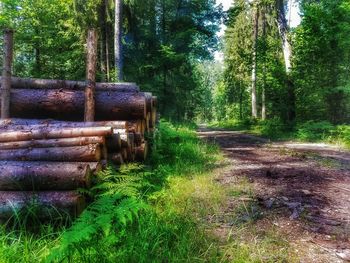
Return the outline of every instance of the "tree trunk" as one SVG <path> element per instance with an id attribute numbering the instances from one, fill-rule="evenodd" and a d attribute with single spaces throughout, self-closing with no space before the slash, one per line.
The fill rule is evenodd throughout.
<path id="1" fill-rule="evenodd" d="M 26 118 L 51 118 L 59 120 L 70 120 L 81 121 L 84 116 L 84 91 L 54 90 L 31 90 L 17 89 L 11 91 L 11 102 L 10 109 L 13 117 Z M 125 120 L 144 119 L 146 115 L 145 95 L 138 93 L 131 93 L 111 91 L 98 91 L 96 94 L 96 120 Z"/>
<path id="2" fill-rule="evenodd" d="M 38 161 L 73 162 L 93 162 L 100 161 L 102 157 L 102 153 L 101 148 L 98 144 L 90 144 L 92 145 L 80 146 L 67 147 L 51 148 L 38 148 L 20 149 L 0 150 L 0 160 L 21 161 Z"/>
<path id="3" fill-rule="evenodd" d="M 65 128 L 54 128 L 30 129 L 25 130 L 19 130 L 15 131 L 11 130 L 0 130 L 0 142 L 9 142 L 31 140 L 50 139 L 65 138 L 69 138 L 83 136 L 87 137 L 92 136 L 107 136 L 112 134 L 112 128 L 108 127 L 87 127 Z"/>
<path id="4" fill-rule="evenodd" d="M 1 143 L 0 141 L 0 150 L 16 149 L 31 148 L 38 148 L 61 147 L 79 146 L 83 145 L 96 144 L 105 145 L 105 138 L 103 137 L 93 136 L 95 137 L 77 137 L 71 138 L 51 139 L 33 140 L 23 141 L 7 142 Z"/>
<path id="5" fill-rule="evenodd" d="M 262 97 L 261 99 L 262 101 L 261 116 L 262 120 L 266 120 L 266 70 L 267 72 L 266 65 L 266 41 L 266 7 L 262 9 L 262 25 L 263 45 L 263 78 Z"/>
<path id="6" fill-rule="evenodd" d="M 110 57 L 109 53 L 110 55 L 109 46 L 109 39 L 108 30 L 105 30 L 105 53 L 106 59 L 105 57 L 106 63 L 106 72 L 107 82 L 111 81 L 110 80 Z"/>
<path id="7" fill-rule="evenodd" d="M 107 80 L 106 67 L 106 63 L 105 58 L 106 60 L 106 53 L 105 55 L 106 49 L 106 41 L 105 36 L 106 38 L 107 23 L 106 18 L 107 20 L 107 13 L 106 13 L 108 1 L 107 0 L 103 0 L 101 3 L 99 11 L 99 17 L 100 25 L 99 23 L 100 29 L 100 34 L 101 36 L 99 40 L 100 46 L 99 51 L 100 49 L 100 58 L 99 56 L 100 62 L 101 80 L 104 82 L 109 81 Z"/>
<path id="8" fill-rule="evenodd" d="M 0 191 L 0 218 L 7 219 L 23 211 L 24 209 L 35 205 L 38 210 L 36 214 L 39 219 L 50 219 L 62 217 L 62 214 L 67 214 L 73 217 L 80 215 L 85 207 L 85 198 L 74 191 L 47 191 L 34 193 L 30 191 L 23 191 L 19 192 L 15 191 Z"/>
<path id="9" fill-rule="evenodd" d="M 278 27 L 281 39 L 282 39 L 282 46 L 285 63 L 285 66 L 287 74 L 289 74 L 291 69 L 291 46 L 288 39 L 288 31 L 289 31 L 287 23 L 284 4 L 284 0 L 277 0 L 277 17 Z"/>
<path id="10" fill-rule="evenodd" d="M 115 0 L 115 44 L 114 42 L 115 48 L 115 61 L 116 77 L 118 81 L 123 81 L 123 55 L 122 36 L 122 21 L 123 23 L 122 17 L 122 13 L 123 1 L 121 0 Z"/>
<path id="11" fill-rule="evenodd" d="M 74 190 L 78 188 L 89 188 L 91 184 L 91 178 L 92 172 L 88 163 L 73 163 L 67 162 L 63 163 L 55 162 L 46 162 L 0 161 L 0 189 L 8 191 L 41 190 Z"/>
<path id="12" fill-rule="evenodd" d="M 1 119 L 5 119 L 10 117 L 10 100 L 11 78 L 11 72 L 13 56 L 13 31 L 8 29 L 4 30 L 4 60 L 3 64 L 2 81 L 1 80 L 2 84 L 1 92 L 2 90 L 1 103 Z"/>
<path id="13" fill-rule="evenodd" d="M 257 47 L 258 35 L 259 25 L 258 27 L 259 19 L 259 9 L 257 5 L 255 8 L 254 21 L 253 25 L 254 27 L 253 47 L 253 51 L 252 72 L 252 78 L 251 82 L 252 82 L 251 94 L 252 112 L 252 116 L 253 118 L 257 118 L 257 98 L 256 94 L 257 74 Z"/>
<path id="14" fill-rule="evenodd" d="M 11 84 L 12 88 L 17 89 L 53 89 L 76 90 L 85 90 L 86 86 L 86 82 L 81 81 L 59 80 L 45 79 L 25 78 L 21 78 L 11 77 Z M 113 90 L 121 92 L 140 92 L 139 87 L 134 83 L 107 83 L 101 82 L 103 83 L 96 83 L 96 89 L 99 91 L 109 91 Z"/>
<path id="15" fill-rule="evenodd" d="M 291 45 L 288 39 L 288 33 L 289 29 L 287 23 L 284 4 L 284 0 L 277 0 L 277 19 L 279 31 L 282 42 L 282 46 L 285 63 L 286 72 L 287 78 L 286 82 L 287 92 L 288 97 L 287 100 L 287 117 L 290 122 L 294 121 L 296 116 L 295 107 L 295 99 L 296 101 L 295 94 L 294 85 L 290 75 L 291 69 Z"/>
<path id="16" fill-rule="evenodd" d="M 87 62 L 86 73 L 87 85 L 85 89 L 85 102 L 84 121 L 89 122 L 94 121 L 95 115 L 95 98 L 96 76 L 96 72 L 97 50 L 97 30 L 93 28 L 88 30 L 87 41 Z"/>

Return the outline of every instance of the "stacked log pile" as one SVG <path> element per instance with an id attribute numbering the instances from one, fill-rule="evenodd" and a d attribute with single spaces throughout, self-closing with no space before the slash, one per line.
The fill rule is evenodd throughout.
<path id="1" fill-rule="evenodd" d="M 93 176 L 104 167 L 107 162 L 120 165 L 126 162 L 144 161 L 147 155 L 148 145 L 145 135 L 154 131 L 156 123 L 156 98 L 151 93 L 141 92 L 135 83 L 96 83 L 95 104 L 95 122 L 84 122 L 84 94 L 85 82 L 12 78 L 11 82 L 10 103 L 10 113 L 11 119 L 0 120 L 0 219 L 8 217 L 13 209 L 24 207 L 34 200 L 39 204 L 45 206 L 51 206 L 62 209 L 73 216 L 78 215 L 84 206 L 84 198 L 75 191 L 79 188 L 90 188 Z M 42 211 L 42 216 L 48 214 Z"/>

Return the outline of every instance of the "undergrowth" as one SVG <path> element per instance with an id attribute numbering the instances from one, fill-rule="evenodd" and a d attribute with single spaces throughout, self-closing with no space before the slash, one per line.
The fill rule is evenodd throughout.
<path id="1" fill-rule="evenodd" d="M 111 166 L 95 178 L 97 183 L 91 190 L 82 192 L 94 201 L 87 208 L 80 217 L 71 223 L 67 222 L 54 225 L 37 222 L 36 228 L 28 227 L 28 219 L 17 218 L 14 225 L 4 225 L 0 230 L 0 262 L 139 262 L 288 262 L 290 257 L 286 253 L 288 246 L 275 231 L 268 233 L 254 232 L 254 225 L 261 216 L 253 201 L 249 206 L 236 206 L 228 216 L 228 220 L 232 223 L 232 227 L 225 240 L 214 235 L 216 223 L 209 218 L 217 218 L 219 226 L 229 198 L 254 197 L 248 181 L 239 182 L 235 185 L 227 187 L 217 183 L 217 178 L 213 169 L 223 172 L 224 163 L 217 146 L 211 145 L 199 140 L 194 131 L 187 127 L 175 126 L 162 121 L 153 141 L 153 150 L 149 159 L 144 165 L 137 164 L 125 165 L 116 170 Z"/>
<path id="2" fill-rule="evenodd" d="M 299 123 L 295 125 L 287 125 L 277 118 L 268 120 L 263 121 L 251 120 L 246 120 L 242 121 L 236 120 L 230 120 L 212 123 L 208 126 L 216 128 L 221 128 L 251 132 L 271 139 L 280 140 L 296 140 L 308 142 L 325 142 L 338 144 L 350 149 L 350 125 L 334 125 L 326 121 L 310 121 L 303 123 Z"/>
<path id="3" fill-rule="evenodd" d="M 217 147 L 203 143 L 198 139 L 193 131 L 186 127 L 174 126 L 162 121 L 155 136 L 152 153 L 148 161 L 145 165 L 132 164 L 121 167 L 117 172 L 112 166 L 97 176 L 97 183 L 90 191 L 81 191 L 95 201 L 90 204 L 80 217 L 71 224 L 63 224 L 54 226 L 44 223 L 39 224 L 35 229 L 26 228 L 27 222 L 22 222 L 20 218 L 15 219 L 17 228 L 6 224 L 0 230 L 0 262 L 187 262 L 204 261 L 216 258 L 218 252 L 216 247 L 197 221 L 198 212 L 208 209 L 216 210 L 222 198 L 219 189 L 211 184 L 211 178 L 204 175 L 215 167 L 219 158 Z"/>

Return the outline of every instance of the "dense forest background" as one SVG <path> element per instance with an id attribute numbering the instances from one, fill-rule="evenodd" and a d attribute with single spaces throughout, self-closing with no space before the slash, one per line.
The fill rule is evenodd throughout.
<path id="1" fill-rule="evenodd" d="M 123 3 L 123 48 L 125 81 L 137 82 L 143 90 L 151 91 L 158 96 L 163 117 L 176 121 L 217 121 L 262 119 L 288 126 L 307 121 L 327 121 L 334 124 L 348 123 L 350 119 L 350 6 L 347 0 L 321 1 L 304 0 L 299 1 L 302 23 L 296 28 L 290 28 L 286 20 L 286 14 L 290 1 L 280 1 L 268 0 L 254 1 L 236 0 L 227 12 L 223 12 L 221 5 L 217 5 L 214 0 L 156 0 L 136 1 L 128 0 Z M 97 27 L 99 31 L 98 81 L 115 81 L 114 51 L 114 1 L 52 0 L 2 0 L 0 23 L 15 29 L 15 58 L 13 72 L 15 76 L 26 77 L 83 80 L 85 76 L 85 37 L 87 29 L 92 26 Z M 286 42 L 291 48 L 290 64 L 287 68 L 283 49 Z M 214 61 L 213 53 L 221 49 L 224 53 L 224 61 Z M 217 34 L 222 23 L 228 27 L 221 42 Z M 284 23 L 284 28 L 279 27 Z"/>

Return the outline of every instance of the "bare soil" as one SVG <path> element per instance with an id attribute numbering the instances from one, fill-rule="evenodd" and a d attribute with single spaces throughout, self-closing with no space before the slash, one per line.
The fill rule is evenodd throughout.
<path id="1" fill-rule="evenodd" d="M 229 200 L 221 217 L 230 214 L 234 208 L 235 202 L 253 199 L 259 209 L 260 217 L 253 223 L 259 228 L 277 228 L 279 233 L 285 237 L 301 262 L 350 262 L 350 153 L 333 146 L 322 144 L 283 142 L 271 142 L 265 139 L 235 131 L 213 130 L 202 127 L 198 132 L 199 136 L 219 145 L 229 161 L 229 167 L 217 179 L 219 183 L 225 186 L 234 185 L 245 178 L 252 188 L 253 194 Z M 232 222 L 221 220 L 214 231 L 224 239 L 227 235 Z"/>

